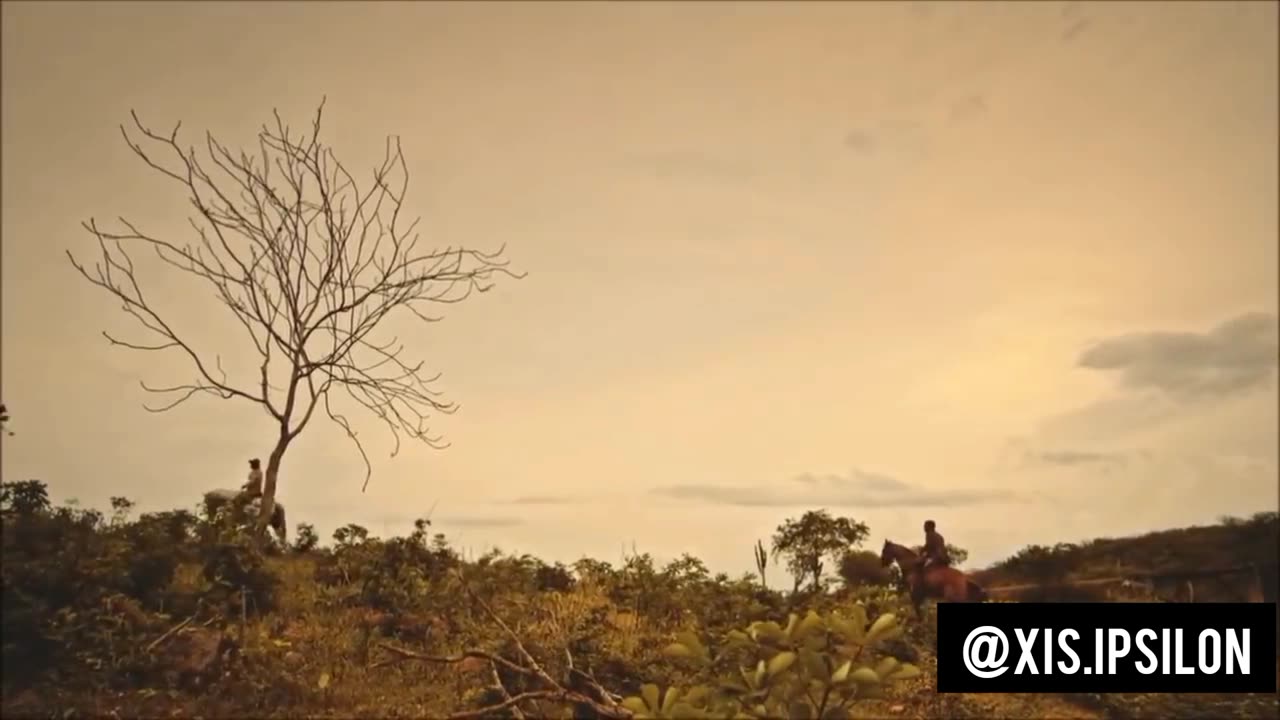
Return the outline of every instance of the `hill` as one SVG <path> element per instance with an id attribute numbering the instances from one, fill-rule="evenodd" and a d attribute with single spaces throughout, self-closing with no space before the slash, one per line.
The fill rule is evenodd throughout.
<path id="1" fill-rule="evenodd" d="M 1215 716 L 1275 716 L 1275 696 L 1194 699 L 1129 696 L 937 695 L 933 690 L 934 615 L 917 622 L 886 580 L 848 581 L 838 592 L 773 590 L 757 578 L 716 575 L 690 555 L 659 568 L 647 554 L 630 557 L 619 567 L 586 558 L 570 566 L 496 552 L 467 562 L 424 519 L 408 537 L 378 539 L 356 525 L 342 528 L 326 548 L 302 525 L 292 548 L 264 548 L 251 541 L 233 512 L 201 517 L 180 510 L 131 518 L 131 503 L 117 497 L 110 518 L 94 510 L 51 506 L 42 483 L 5 483 L 3 495 L 3 716 L 8 717 L 118 716 L 123 717 L 631 717 L 663 704 L 666 716 L 695 717 L 757 702 L 756 682 L 774 687 L 769 713 L 803 717 L 1167 717 L 1209 707 Z M 1018 581 L 1044 572 L 1043 556 L 1077 578 L 1102 573 L 1122 559 L 1126 567 L 1179 569 L 1232 552 L 1255 563 L 1274 557 L 1277 527 L 1274 513 L 1215 526 L 1024 552 L 988 570 L 992 577 Z M 805 691 L 816 677 L 830 690 L 816 699 Z M 769 666 L 766 674 L 739 673 L 760 661 Z M 824 670 L 848 663 L 843 675 Z"/>
<path id="2" fill-rule="evenodd" d="M 1061 543 L 1050 547 L 1035 545 L 1026 547 L 1013 556 L 973 575 L 990 588 L 1027 584 L 1042 587 L 1038 595 L 1068 593 L 1067 587 L 1088 588 L 1096 595 L 1128 581 L 1130 586 L 1170 600 L 1233 601 L 1264 600 L 1274 602 L 1277 596 L 1277 569 L 1280 565 L 1280 516 L 1275 512 L 1260 512 L 1249 518 L 1223 518 L 1218 525 L 1169 529 L 1131 537 L 1095 539 L 1081 544 Z M 1023 600 L 1038 592 L 1018 593 Z"/>

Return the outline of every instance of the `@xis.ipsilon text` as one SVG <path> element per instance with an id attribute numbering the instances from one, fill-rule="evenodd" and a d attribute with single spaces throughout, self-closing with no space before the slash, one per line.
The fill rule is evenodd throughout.
<path id="1" fill-rule="evenodd" d="M 1250 674 L 1250 629 L 1204 629 L 1197 636 L 1189 638 L 1182 628 L 1142 629 L 1135 632 L 1117 628 L 1095 628 L 1092 665 L 1086 665 L 1075 647 L 1082 637 L 1076 629 L 1018 628 L 1014 630 L 1021 656 L 1013 670 L 1014 674 L 1116 674 L 1122 658 L 1141 674 L 1183 675 L 1204 674 Z M 1007 635 L 999 628 L 984 626 L 973 630 L 966 639 L 963 651 L 966 666 L 971 673 L 981 678 L 993 678 L 1006 673 L 1009 650 Z M 1188 662 L 1190 643 L 1196 643 L 1195 663 Z M 1122 666 L 1118 672 L 1128 672 Z"/>

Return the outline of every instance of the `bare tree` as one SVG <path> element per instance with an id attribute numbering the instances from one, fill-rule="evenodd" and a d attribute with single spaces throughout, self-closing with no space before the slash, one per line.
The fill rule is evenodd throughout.
<path id="1" fill-rule="evenodd" d="M 281 464 L 291 442 L 307 427 L 318 407 L 344 430 L 362 455 L 366 488 L 372 473 L 367 451 L 347 418 L 330 405 L 331 391 L 338 389 L 382 421 L 395 440 L 393 456 L 400 450 L 402 435 L 437 448 L 448 447 L 426 427 L 431 413 L 452 413 L 457 406 L 442 399 L 422 365 L 402 359 L 403 344 L 373 339 L 374 331 L 389 318 L 411 312 L 424 323 L 441 319 L 426 312 L 428 307 L 459 302 L 475 291 L 487 292 L 495 275 L 524 277 L 509 270 L 501 248 L 493 254 L 462 248 L 419 250 L 418 219 L 406 223 L 404 207 L 409 175 L 398 137 L 387 137 L 385 156 L 363 187 L 320 139 L 323 100 L 307 133 L 295 134 L 274 112 L 274 127 L 262 126 L 255 154 L 231 151 L 207 132 L 204 141 L 209 160 L 198 159 L 195 147 L 178 144 L 179 122 L 168 135 L 154 133 L 133 114 L 134 134 L 120 126 L 125 142 L 147 166 L 182 186 L 196 212 L 188 220 L 195 233 L 184 243 L 147 234 L 122 217 L 116 233 L 104 230 L 92 219 L 82 225 L 97 239 L 102 256 L 91 272 L 68 251 L 70 261 L 88 281 L 114 295 L 150 339 L 133 343 L 102 333 L 112 345 L 139 351 L 174 351 L 188 358 L 195 379 L 179 386 L 141 387 L 166 399 L 151 412 L 164 412 L 199 394 L 260 404 L 278 427 L 266 469 L 258 532 L 271 517 Z M 144 294 L 130 252 L 149 252 L 169 267 L 209 287 L 250 337 L 259 361 L 255 379 L 237 385 L 228 379 L 220 355 L 197 351 L 189 336 Z"/>

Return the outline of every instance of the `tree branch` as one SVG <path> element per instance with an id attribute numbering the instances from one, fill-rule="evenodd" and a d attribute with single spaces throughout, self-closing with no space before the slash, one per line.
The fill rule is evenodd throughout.
<path id="1" fill-rule="evenodd" d="M 98 243 L 98 261 L 90 269 L 68 251 L 69 261 L 86 280 L 108 292 L 137 323 L 143 338 L 131 341 L 103 333 L 111 345 L 143 353 L 177 349 L 189 360 L 195 378 L 189 382 L 143 389 L 168 398 L 147 411 L 164 413 L 201 394 L 256 402 L 276 421 L 286 445 L 308 425 L 318 407 L 346 432 L 365 462 L 365 488 L 373 473 L 367 452 L 350 420 L 331 405 L 331 391 L 341 387 L 345 398 L 377 419 L 391 435 L 398 455 L 402 436 L 441 450 L 449 445 L 428 429 L 434 414 L 449 415 L 459 408 L 433 387 L 440 375 L 426 372 L 424 363 L 403 358 L 404 346 L 374 336 L 398 315 L 432 323 L 441 319 L 428 308 L 454 304 L 493 287 L 498 277 L 523 278 L 509 268 L 501 247 L 495 254 L 467 248 L 421 249 L 416 220 L 406 220 L 405 205 L 410 176 L 399 138 L 387 137 L 383 159 L 362 184 L 321 140 L 323 100 L 305 133 L 294 133 L 275 112 L 274 123 L 260 128 L 253 153 L 232 150 L 206 132 L 202 155 L 179 141 L 180 122 L 167 134 L 153 131 L 132 111 L 132 128 L 119 127 L 126 144 L 145 165 L 182 188 L 194 213 L 188 220 L 194 235 L 187 241 L 149 234 L 122 217 L 114 230 L 103 229 L 93 218 L 82 224 Z M 178 329 L 161 302 L 145 293 L 134 258 L 139 250 L 156 259 L 159 268 L 185 276 L 206 288 L 249 337 L 246 346 L 259 358 L 253 376 L 233 382 L 223 371 L 220 356 L 193 344 L 190 328 Z"/>

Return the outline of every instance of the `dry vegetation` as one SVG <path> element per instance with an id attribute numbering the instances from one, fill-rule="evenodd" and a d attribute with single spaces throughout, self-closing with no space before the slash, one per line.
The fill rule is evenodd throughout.
<path id="1" fill-rule="evenodd" d="M 1196 702 L 1139 696 L 939 696 L 932 690 L 932 620 L 895 622 L 907 612 L 893 588 L 896 579 L 859 552 L 837 557 L 840 578 L 786 593 L 764 588 L 758 575 L 736 578 L 713 574 L 696 558 L 686 556 L 659 568 L 647 554 L 630 557 L 619 567 L 586 558 L 570 567 L 496 552 L 467 562 L 422 520 L 408 537 L 377 539 L 356 525 L 339 530 L 327 548 L 303 525 L 292 547 L 259 549 L 241 518 L 174 511 L 133 517 L 128 500 L 115 499 L 112 517 L 72 506 L 52 507 L 42 482 L 3 485 L 3 716 L 8 717 L 843 717 L 1072 717 L 1275 716 L 1275 697 L 1202 698 Z M 988 571 L 1003 581 L 1047 577 L 1050 557 L 1054 573 L 1099 573 L 1118 557 L 1137 566 L 1197 564 L 1224 556 L 1275 565 L 1276 514 L 1263 514 L 1249 520 L 1075 547 L 1031 548 Z M 799 523 L 821 524 L 826 514 L 810 512 Z"/>

